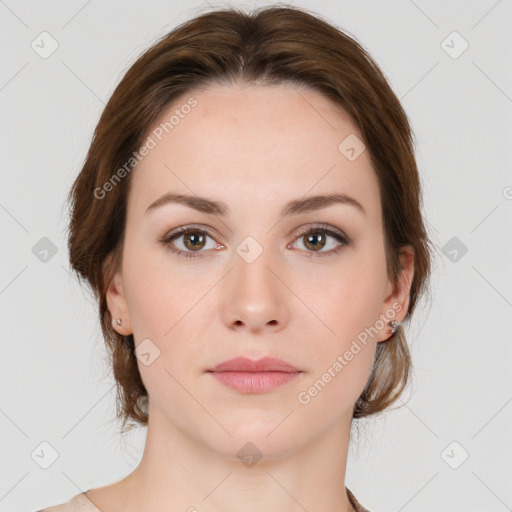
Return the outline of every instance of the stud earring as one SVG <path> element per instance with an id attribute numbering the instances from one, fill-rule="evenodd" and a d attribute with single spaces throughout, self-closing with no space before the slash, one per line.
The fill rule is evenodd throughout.
<path id="1" fill-rule="evenodd" d="M 401 324 L 398 322 L 394 320 L 392 321 L 390 321 L 389 324 L 391 325 L 392 333 L 393 335 L 397 331 Z"/>
<path id="2" fill-rule="evenodd" d="M 116 323 L 117 325 L 121 325 L 122 324 L 122 320 L 120 319 L 116 319 Z"/>

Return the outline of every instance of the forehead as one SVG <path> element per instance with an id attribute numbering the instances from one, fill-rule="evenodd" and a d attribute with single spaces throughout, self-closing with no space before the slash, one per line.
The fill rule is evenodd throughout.
<path id="1" fill-rule="evenodd" d="M 141 210 L 165 192 L 177 192 L 206 196 L 232 204 L 243 199 L 245 204 L 253 202 L 255 207 L 273 197 L 277 209 L 288 200 L 307 195 L 338 192 L 356 196 L 370 214 L 378 215 L 379 201 L 378 189 L 368 150 L 363 151 L 356 159 L 349 159 L 344 152 L 348 141 L 361 141 L 362 137 L 356 125 L 340 107 L 318 92 L 302 87 L 282 84 L 270 86 L 242 85 L 210 85 L 204 89 L 189 92 L 176 99 L 162 114 L 148 134 L 154 146 L 138 164 L 134 172 L 130 196 L 132 207 Z"/>

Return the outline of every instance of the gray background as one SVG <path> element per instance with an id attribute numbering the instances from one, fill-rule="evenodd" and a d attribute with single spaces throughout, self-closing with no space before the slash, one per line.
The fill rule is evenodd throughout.
<path id="1" fill-rule="evenodd" d="M 293 4 L 310 8 L 355 36 L 378 61 L 409 115 L 416 135 L 418 160 L 424 188 L 424 209 L 431 237 L 438 248 L 432 281 L 434 300 L 431 306 L 427 302 L 407 330 L 415 364 L 413 383 L 400 409 L 362 424 L 360 435 L 353 434 L 346 484 L 371 511 L 512 511 L 512 444 L 510 438 L 512 420 L 511 345 L 512 178 L 510 163 L 512 98 L 511 47 L 512 1 L 304 1 L 294 0 Z M 108 1 L 28 2 L 0 1 L 1 66 L 0 89 L 2 151 L 0 201 L 2 240 L 0 275 L 0 305 L 2 328 L 0 363 L 0 511 L 29 511 L 59 503 L 82 491 L 121 479 L 136 466 L 142 453 L 145 430 L 119 438 L 113 418 L 115 395 L 93 302 L 87 290 L 81 289 L 69 271 L 66 243 L 66 194 L 84 159 L 96 123 L 108 97 L 134 59 L 158 37 L 209 4 L 171 1 L 134 2 Z M 50 49 L 50 38 L 39 35 L 46 30 L 59 45 L 54 53 L 43 59 L 31 43 Z"/>

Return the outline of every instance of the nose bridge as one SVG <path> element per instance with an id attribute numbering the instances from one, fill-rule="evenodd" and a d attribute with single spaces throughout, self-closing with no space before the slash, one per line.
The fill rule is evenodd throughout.
<path id="1" fill-rule="evenodd" d="M 279 264 L 271 247 L 267 243 L 264 247 L 262 242 L 258 242 L 253 236 L 248 236 L 236 247 L 236 255 L 234 255 L 234 278 L 239 286 L 253 292 L 257 291 L 264 293 L 276 293 L 278 286 L 275 275 L 270 269 L 274 270 Z"/>
<path id="2" fill-rule="evenodd" d="M 250 329 L 260 329 L 270 323 L 270 325 L 281 324 L 285 322 L 287 310 L 285 292 L 283 283 L 276 277 L 281 267 L 274 251 L 269 247 L 265 247 L 249 235 L 236 247 L 236 251 L 233 255 L 233 269 L 230 273 L 230 284 L 226 289 L 227 296 L 224 297 L 226 320 L 231 325 L 243 323 Z"/>

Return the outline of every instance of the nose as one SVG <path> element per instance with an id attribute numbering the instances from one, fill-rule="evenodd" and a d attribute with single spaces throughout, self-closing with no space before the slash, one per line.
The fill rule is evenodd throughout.
<path id="1" fill-rule="evenodd" d="M 266 330 L 276 332 L 284 328 L 288 321 L 289 311 L 287 302 L 290 293 L 283 281 L 286 282 L 283 272 L 274 260 L 267 256 L 265 250 L 256 260 L 249 263 L 237 254 L 234 255 L 234 267 L 226 278 L 221 291 L 221 303 L 223 319 L 228 328 L 236 330 L 245 330 L 255 334 Z"/>

